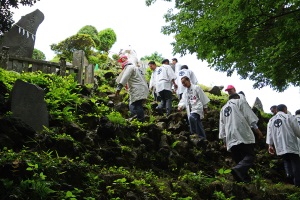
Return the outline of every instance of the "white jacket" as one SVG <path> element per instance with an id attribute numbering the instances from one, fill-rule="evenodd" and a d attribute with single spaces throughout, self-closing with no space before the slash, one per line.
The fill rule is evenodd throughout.
<path id="1" fill-rule="evenodd" d="M 195 113 L 199 114 L 201 119 L 205 116 L 204 115 L 203 108 L 205 108 L 210 100 L 206 95 L 200 86 L 191 84 L 190 88 L 185 88 L 182 98 L 179 103 L 178 106 L 179 107 L 186 108 L 188 117 L 190 114 L 191 113 Z"/>
<path id="2" fill-rule="evenodd" d="M 300 125 L 300 115 L 295 115 L 296 118 L 298 122 L 299 127 Z M 297 138 L 299 151 L 299 157 L 300 155 L 300 138 Z"/>
<path id="3" fill-rule="evenodd" d="M 163 90 L 167 90 L 172 91 L 172 82 L 173 78 L 175 81 L 176 77 L 176 76 L 173 70 L 170 65 L 167 65 L 163 64 L 162 66 L 158 68 L 156 76 L 156 88 L 157 92 L 159 92 Z"/>
<path id="4" fill-rule="evenodd" d="M 242 143 L 247 144 L 255 143 L 255 137 L 251 129 L 251 124 L 258 122 L 258 119 L 245 100 L 238 99 L 231 99 L 223 106 L 220 112 L 219 134 L 219 138 L 226 141 L 227 150 L 230 151 L 231 147 Z"/>
<path id="5" fill-rule="evenodd" d="M 156 82 L 157 76 L 156 78 L 157 74 L 158 68 L 157 66 L 156 69 L 153 71 L 152 72 L 149 84 L 149 88 L 150 90 L 153 86 L 154 91 L 156 87 L 156 84 L 157 80 Z"/>
<path id="6" fill-rule="evenodd" d="M 149 92 L 148 86 L 144 77 L 142 73 L 137 66 L 130 64 L 126 66 L 125 67 L 123 71 L 122 77 L 120 77 L 120 82 L 124 87 L 127 83 L 128 85 L 128 90 L 129 94 L 130 104 L 136 101 L 143 99 L 147 99 Z"/>
<path id="7" fill-rule="evenodd" d="M 275 146 L 277 156 L 278 155 L 282 155 L 288 153 L 290 153 L 299 154 L 299 148 L 298 144 L 297 137 L 300 137 L 300 127 L 297 121 L 296 117 L 289 114 L 285 114 L 284 112 L 280 111 L 268 121 L 267 134 L 266 143 Z"/>
<path id="8" fill-rule="evenodd" d="M 178 63 L 176 63 L 174 67 L 174 71 L 177 76 L 178 72 L 182 69 L 181 68 L 182 65 Z"/>
<path id="9" fill-rule="evenodd" d="M 196 85 L 198 82 L 198 81 L 193 71 L 192 71 L 188 69 L 183 69 L 181 70 L 176 74 L 177 76 L 176 82 L 178 86 L 178 88 L 176 92 L 178 94 L 182 94 L 184 92 L 185 88 L 182 84 L 181 79 L 181 78 L 185 76 L 189 78 L 192 84 Z"/>

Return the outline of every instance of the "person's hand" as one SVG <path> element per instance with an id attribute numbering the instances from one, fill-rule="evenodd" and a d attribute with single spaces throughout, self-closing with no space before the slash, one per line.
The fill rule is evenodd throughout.
<path id="1" fill-rule="evenodd" d="M 258 129 L 255 130 L 255 131 L 257 134 L 257 136 L 259 140 L 263 138 L 263 136 L 262 132 Z"/>
<path id="2" fill-rule="evenodd" d="M 115 96 L 119 96 L 120 90 L 116 90 Z"/>
<path id="3" fill-rule="evenodd" d="M 175 83 L 174 82 L 174 87 L 175 91 L 178 89 L 178 85 Z"/>
<path id="4" fill-rule="evenodd" d="M 178 111 L 182 111 L 182 106 L 179 106 L 178 109 Z"/>
<path id="5" fill-rule="evenodd" d="M 275 150 L 273 146 L 271 145 L 269 145 L 268 152 L 272 155 L 276 154 L 275 153 Z"/>

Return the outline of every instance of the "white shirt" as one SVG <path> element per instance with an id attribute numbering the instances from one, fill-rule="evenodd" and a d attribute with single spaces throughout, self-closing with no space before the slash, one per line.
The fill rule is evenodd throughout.
<path id="1" fill-rule="evenodd" d="M 176 76 L 181 69 L 181 67 L 182 65 L 178 63 L 176 63 L 174 67 L 175 68 L 175 72 Z"/>
<path id="2" fill-rule="evenodd" d="M 156 82 L 157 76 L 156 78 L 157 74 L 158 67 L 156 67 L 156 69 L 152 71 L 152 72 L 149 84 L 149 89 L 151 89 L 153 87 L 154 92 L 156 88 L 156 84 L 157 80 Z"/>
<path id="3" fill-rule="evenodd" d="M 245 100 L 237 99 L 231 99 L 223 106 L 220 112 L 219 135 L 219 139 L 225 139 L 226 141 L 227 150 L 230 151 L 231 147 L 242 143 L 247 144 L 255 143 L 255 137 L 251 129 L 251 124 L 258 122 L 258 119 Z"/>
<path id="4" fill-rule="evenodd" d="M 299 127 L 300 125 L 300 114 L 296 115 L 295 116 L 298 122 Z M 299 150 L 299 156 L 300 154 L 300 138 L 297 138 Z"/>
<path id="5" fill-rule="evenodd" d="M 188 69 L 183 69 L 179 71 L 178 70 L 176 82 L 178 86 L 178 88 L 176 92 L 178 94 L 182 94 L 184 92 L 185 88 L 182 84 L 181 79 L 181 78 L 185 76 L 189 78 L 191 83 L 195 85 L 198 83 L 197 79 L 193 71 L 192 71 Z"/>
<path id="6" fill-rule="evenodd" d="M 300 127 L 296 118 L 296 117 L 289 114 L 285 114 L 284 112 L 280 111 L 268 121 L 267 134 L 266 143 L 275 146 L 277 156 L 278 155 L 284 155 L 282 154 L 290 153 L 299 154 L 299 148 L 298 144 L 297 137 L 300 137 Z"/>
<path id="7" fill-rule="evenodd" d="M 201 120 L 204 116 L 203 108 L 206 108 L 208 103 L 210 100 L 206 95 L 200 86 L 191 84 L 190 88 L 185 88 L 182 98 L 179 103 L 178 106 L 179 107 L 186 108 L 188 117 L 190 114 L 191 113 L 195 113 L 199 114 Z"/>
<path id="8" fill-rule="evenodd" d="M 172 91 L 172 82 L 173 78 L 175 81 L 176 77 L 176 76 L 173 70 L 170 65 L 165 65 L 163 64 L 162 66 L 158 68 L 156 76 L 156 88 L 157 92 L 159 92 L 163 90 L 167 90 Z"/>

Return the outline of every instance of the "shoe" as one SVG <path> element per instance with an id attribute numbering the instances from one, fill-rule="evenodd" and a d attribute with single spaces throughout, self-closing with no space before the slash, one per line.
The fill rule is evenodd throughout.
<path id="1" fill-rule="evenodd" d="M 159 115 L 163 115 L 162 109 L 160 107 L 156 107 L 155 109 Z"/>
<path id="2" fill-rule="evenodd" d="M 239 171 L 236 169 L 232 168 L 231 171 L 231 173 L 236 181 L 239 182 L 243 182 L 244 179 L 243 178 Z"/>

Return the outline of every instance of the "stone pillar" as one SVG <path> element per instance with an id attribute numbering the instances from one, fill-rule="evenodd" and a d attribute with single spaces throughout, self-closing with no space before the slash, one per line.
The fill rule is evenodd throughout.
<path id="1" fill-rule="evenodd" d="M 73 66 L 77 66 L 78 67 L 77 78 L 78 83 L 82 85 L 83 83 L 84 73 L 83 75 L 84 71 L 84 60 L 85 54 L 83 50 L 76 50 L 75 52 L 74 50 L 73 57 L 73 63 L 72 61 Z"/>
<path id="2" fill-rule="evenodd" d="M 62 76 L 66 76 L 66 58 L 62 58 L 64 57 L 60 58 L 60 75 Z"/>
<path id="3" fill-rule="evenodd" d="M 0 55 L 0 67 L 4 69 L 7 69 L 8 68 L 9 56 L 9 47 L 3 46 L 2 49 L 2 51 Z"/>

